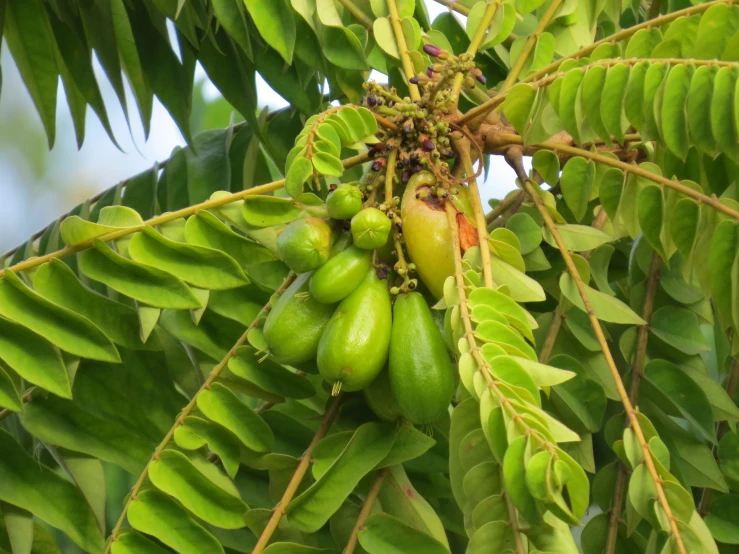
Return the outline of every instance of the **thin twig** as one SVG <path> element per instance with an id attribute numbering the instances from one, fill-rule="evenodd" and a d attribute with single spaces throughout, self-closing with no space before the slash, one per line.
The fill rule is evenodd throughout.
<path id="1" fill-rule="evenodd" d="M 739 222 L 739 212 L 724 204 L 714 197 L 710 197 L 678 182 L 650 172 L 639 166 L 616 160 L 595 152 L 572 146 L 565 145 L 552 141 L 546 141 L 535 145 L 539 148 L 565 153 L 571 156 L 579 156 L 613 167 L 620 169 L 626 173 L 631 173 L 672 189 L 692 198 L 700 203 L 704 203 L 729 216 Z M 495 138 L 510 145 L 523 145 L 523 140 L 520 136 L 509 133 L 499 133 Z"/>
<path id="2" fill-rule="evenodd" d="M 539 38 L 549 24 L 561 5 L 562 0 L 553 0 L 539 21 L 534 31 L 528 38 L 521 53 L 516 60 L 503 85 L 500 91 L 502 93 L 507 91 L 516 81 L 520 75 Z"/>
<path id="3" fill-rule="evenodd" d="M 22 403 L 28 403 L 32 401 L 32 395 L 36 387 L 33 387 L 27 391 L 21 398 Z M 9 409 L 0 410 L 0 422 L 1 422 L 8 417 L 16 412 Z"/>
<path id="4" fill-rule="evenodd" d="M 420 100 L 421 96 L 418 86 L 409 81 L 415 74 L 415 70 L 408 50 L 397 7 L 396 0 L 386 0 L 390 14 L 389 18 L 393 29 L 399 53 L 406 77 L 410 94 L 412 100 Z"/>
<path id="5" fill-rule="evenodd" d="M 199 396 L 202 391 L 210 389 L 228 363 L 236 354 L 238 348 L 247 342 L 248 333 L 257 326 L 261 317 L 271 309 L 271 302 L 268 302 L 255 317 L 252 322 L 222 360 L 212 370 L 205 382 L 179 414 L 175 422 L 155 450 L 132 489 L 119 518 L 111 533 L 105 549 L 105 554 L 109 552 L 113 543 L 117 540 L 121 528 L 126 519 L 128 509 L 137 496 L 147 477 L 150 466 L 153 461 L 158 460 L 162 451 L 166 448 L 173 437 L 176 430 L 185 422 L 185 418 L 190 414 L 195 407 Z M 283 293 L 296 277 L 292 271 L 275 292 L 277 296 Z"/>
<path id="6" fill-rule="evenodd" d="M 528 179 L 522 164 L 522 157 L 520 149 L 510 148 L 506 155 L 507 161 L 515 170 L 521 182 L 520 186 L 524 188 L 532 199 L 554 239 L 567 267 L 569 273 L 576 286 L 614 382 L 632 429 L 643 454 L 645 466 L 654 483 L 659 504 L 663 511 L 669 524 L 671 533 L 675 540 L 680 554 L 688 554 L 671 508 L 667 498 L 642 429 L 637 417 L 637 413 L 630 399 L 615 363 L 603 331 L 591 305 L 585 285 L 563 240 L 547 208 L 543 203 L 536 190 Z"/>
<path id="7" fill-rule="evenodd" d="M 272 515 L 251 554 L 261 554 L 268 544 L 274 532 L 277 528 L 285 511 L 285 507 L 289 504 L 296 492 L 311 463 L 311 455 L 317 443 L 325 436 L 338 413 L 339 407 L 342 401 L 342 396 L 338 396 L 333 402 L 324 415 L 321 425 L 301 458 L 294 474 L 287 486 L 280 501 L 274 509 Z"/>
<path id="8" fill-rule="evenodd" d="M 362 529 L 367 518 L 370 514 L 381 488 L 386 475 L 386 470 L 383 469 L 378 471 L 375 479 L 365 499 L 347 544 L 342 554 L 353 554 L 357 546 L 359 533 Z"/>
<path id="9" fill-rule="evenodd" d="M 498 205 L 490 212 L 486 216 L 486 220 L 488 224 L 492 223 L 496 219 L 515 204 L 521 197 L 524 193 L 519 190 L 500 201 Z"/>
<path id="10" fill-rule="evenodd" d="M 460 3 L 455 0 L 433 0 L 442 5 L 443 5 L 451 10 L 456 11 L 466 16 L 470 14 L 470 8 Z"/>
<path id="11" fill-rule="evenodd" d="M 0 271 L 0 277 L 4 276 L 6 271 L 16 273 L 36 267 L 56 258 L 60 258 L 92 247 L 95 239 L 105 242 L 117 239 L 141 231 L 148 226 L 157 226 L 178 219 L 189 216 L 199 211 L 213 209 L 253 195 L 261 194 L 284 188 L 285 179 L 276 181 L 206 201 L 174 212 L 170 212 L 156 216 L 139 225 L 111 232 L 75 246 L 69 246 L 59 250 L 40 257 L 29 259 Z M 365 152 L 342 161 L 345 169 L 364 163 L 369 160 L 369 155 Z"/>
<path id="12" fill-rule="evenodd" d="M 640 383 L 644 368 L 649 331 L 649 326 L 652 316 L 657 285 L 659 278 L 661 259 L 658 254 L 654 252 L 649 270 L 643 307 L 641 317 L 646 323 L 639 327 L 636 346 L 632 366 L 632 375 L 629 396 L 632 403 L 636 405 L 638 397 Z M 627 469 L 623 463 L 619 463 L 612 507 L 611 507 L 605 554 L 614 554 L 616 550 L 616 544 L 618 536 L 618 531 L 625 494 L 627 477 Z"/>
<path id="13" fill-rule="evenodd" d="M 373 27 L 373 20 L 361 9 L 351 0 L 338 0 L 356 19 L 360 21 L 364 27 L 371 31 Z"/>

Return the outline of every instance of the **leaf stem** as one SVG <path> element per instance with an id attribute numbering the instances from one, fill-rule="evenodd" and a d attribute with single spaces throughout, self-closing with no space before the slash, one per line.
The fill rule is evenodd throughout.
<path id="1" fill-rule="evenodd" d="M 409 53 L 397 7 L 396 0 L 387 0 L 387 4 L 390 12 L 390 19 L 401 59 L 408 84 L 410 95 L 412 100 L 420 100 L 421 96 L 418 86 L 409 81 L 415 74 L 415 70 Z"/>
<path id="2" fill-rule="evenodd" d="M 26 260 L 0 271 L 0 277 L 4 276 L 6 272 L 18 273 L 41 265 L 55 258 L 59 258 L 85 250 L 93 246 L 94 240 L 100 240 L 104 242 L 117 239 L 141 231 L 148 226 L 157 226 L 178 219 L 192 215 L 198 211 L 216 208 L 250 196 L 266 193 L 283 188 L 285 183 L 285 178 L 276 181 L 213 199 L 172 212 L 165 213 L 154 217 L 139 225 L 111 232 L 75 246 L 68 246 L 60 250 L 38 257 Z M 369 158 L 368 153 L 363 153 L 341 161 L 345 169 L 367 162 Z"/>
<path id="3" fill-rule="evenodd" d="M 488 3 L 487 7 L 471 41 L 466 53 L 473 59 L 482 43 L 502 0 L 495 0 L 494 2 Z M 456 109 L 464 79 L 464 74 L 460 72 L 455 75 L 451 95 L 453 106 L 452 113 L 456 113 Z"/>
<path id="4" fill-rule="evenodd" d="M 562 0 L 553 0 L 539 21 L 534 31 L 528 38 L 521 53 L 516 60 L 504 83 L 501 88 L 500 93 L 506 92 L 516 81 L 520 75 L 529 57 L 533 51 L 538 39 L 552 20 L 554 16 L 560 7 Z"/>
<path id="5" fill-rule="evenodd" d="M 630 399 L 611 353 L 599 321 L 592 308 L 585 285 L 563 240 L 548 210 L 544 205 L 536 190 L 528 179 L 522 164 L 521 148 L 510 148 L 506 154 L 506 159 L 516 172 L 521 182 L 520 186 L 528 192 L 545 223 L 554 238 L 567 267 L 569 273 L 576 286 L 614 382 L 632 429 L 643 454 L 645 466 L 654 483 L 659 503 L 669 523 L 671 533 L 674 537 L 680 554 L 688 554 L 667 498 L 642 429 L 637 417 L 637 413 Z"/>
<path id="6" fill-rule="evenodd" d="M 637 341 L 632 366 L 632 372 L 629 396 L 631 403 L 636 404 L 638 397 L 640 383 L 644 368 L 649 331 L 649 326 L 652 316 L 657 286 L 660 276 L 661 257 L 654 252 L 651 262 L 647 280 L 645 296 L 641 317 L 646 323 L 638 328 Z M 613 502 L 610 512 L 605 554 L 615 554 L 616 546 L 619 525 L 626 487 L 627 469 L 624 464 L 619 462 Z"/>
<path id="7" fill-rule="evenodd" d="M 471 9 L 455 0 L 433 0 L 442 5 L 443 5 L 451 10 L 456 11 L 466 16 L 470 13 Z"/>
<path id="8" fill-rule="evenodd" d="M 321 425 L 301 458 L 294 474 L 287 486 L 280 501 L 274 509 L 272 515 L 251 554 L 261 554 L 268 544 L 274 532 L 277 528 L 285 512 L 285 508 L 291 501 L 308 469 L 311 462 L 311 455 L 317 443 L 325 436 L 338 413 L 342 400 L 342 396 L 338 396 L 333 402 L 324 415 Z"/>
<path id="9" fill-rule="evenodd" d="M 120 530 L 127 517 L 127 511 L 130 505 L 136 498 L 148 475 L 148 471 L 152 462 L 159 459 L 160 454 L 167 446 L 173 437 L 177 428 L 184 423 L 185 419 L 196 406 L 197 399 L 201 392 L 210 388 L 227 365 L 231 358 L 235 356 L 238 348 L 247 342 L 248 333 L 257 326 L 261 317 L 271 309 L 271 302 L 268 302 L 255 317 L 252 322 L 222 360 L 212 370 L 205 382 L 179 414 L 175 422 L 155 450 L 138 479 L 134 485 L 117 522 L 111 533 L 105 549 L 105 554 L 109 552 L 113 543 L 117 540 Z M 283 293 L 295 278 L 295 274 L 291 272 L 275 292 L 278 296 Z"/>
<path id="10" fill-rule="evenodd" d="M 573 146 L 565 145 L 552 141 L 545 141 L 534 146 L 540 148 L 560 152 L 573 156 L 579 156 L 613 167 L 620 169 L 626 173 L 631 173 L 672 189 L 692 198 L 698 202 L 708 205 L 739 222 L 739 212 L 722 203 L 717 199 L 698 192 L 678 182 L 650 172 L 638 166 L 610 158 L 601 154 Z M 488 139 L 493 138 L 511 145 L 523 145 L 523 140 L 520 136 L 510 133 L 497 133 L 495 137 L 488 136 Z M 512 151 L 509 147 L 508 152 Z"/>
<path id="11" fill-rule="evenodd" d="M 462 163 L 463 168 L 469 181 L 467 186 L 471 202 L 477 228 L 479 245 L 481 253 L 483 275 L 486 288 L 493 288 L 494 284 L 492 274 L 489 240 L 485 215 L 482 207 L 471 156 L 469 139 L 463 137 L 453 142 L 455 149 L 459 155 Z"/>
<path id="12" fill-rule="evenodd" d="M 359 533 L 362 529 L 367 518 L 370 514 L 382 486 L 387 471 L 383 469 L 378 471 L 375 479 L 366 497 L 347 544 L 342 554 L 353 554 L 357 546 Z"/>
<path id="13" fill-rule="evenodd" d="M 339 0 L 340 3 L 364 26 L 371 31 L 373 27 L 373 20 L 361 9 L 351 0 Z"/>

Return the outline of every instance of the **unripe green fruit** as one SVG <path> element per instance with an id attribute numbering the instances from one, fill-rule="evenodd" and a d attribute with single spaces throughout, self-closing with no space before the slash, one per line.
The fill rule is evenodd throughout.
<path id="1" fill-rule="evenodd" d="M 309 218 L 296 220 L 288 225 L 279 235 L 277 241 L 278 250 L 281 258 L 295 273 L 303 273 L 318 268 L 328 260 L 331 248 L 331 228 L 320 218 Z"/>
<path id="2" fill-rule="evenodd" d="M 316 271 L 310 281 L 309 288 L 311 295 L 320 302 L 330 304 L 337 303 L 354 291 L 364 278 L 372 264 L 372 255 L 370 251 L 361 249 L 352 245 L 333 257 Z"/>
<path id="3" fill-rule="evenodd" d="M 367 272 L 365 277 L 358 287 L 340 303 L 321 336 L 318 348 L 317 359 L 318 369 L 325 380 L 335 386 L 334 390 L 355 391 L 363 389 L 373 381 L 386 363 L 392 326 L 392 311 L 386 281 L 379 279 L 373 267 Z"/>
<path id="4" fill-rule="evenodd" d="M 455 387 L 452 366 L 441 333 L 422 294 L 415 292 L 397 297 L 393 311 L 393 321 L 388 368 L 392 390 L 405 418 L 415 424 L 433 423 L 445 414 L 452 399 Z"/>
<path id="5" fill-rule="evenodd" d="M 351 225 L 351 229 L 354 240 L 354 244 L 360 248 L 367 249 L 374 249 L 382 247 L 386 243 L 389 236 L 392 224 L 389 218 L 382 212 L 375 208 L 368 208 L 359 212 L 352 218 Z"/>
<path id="6" fill-rule="evenodd" d="M 306 273 L 298 277 L 275 302 L 264 324 L 263 335 L 274 361 L 281 364 L 295 365 L 314 360 L 317 352 L 319 340 L 324 329 L 335 309 L 335 305 L 322 304 L 311 297 L 308 291 L 308 284 L 312 274 Z"/>
<path id="7" fill-rule="evenodd" d="M 358 187 L 347 184 L 340 184 L 338 188 L 330 193 L 326 200 L 326 204 L 329 217 L 340 220 L 351 218 L 361 210 L 362 206 L 362 194 Z"/>
<path id="8" fill-rule="evenodd" d="M 402 412 L 392 391 L 387 369 L 383 369 L 380 373 L 370 385 L 363 390 L 365 400 L 371 409 L 379 419 L 389 422 L 394 422 L 402 417 Z"/>

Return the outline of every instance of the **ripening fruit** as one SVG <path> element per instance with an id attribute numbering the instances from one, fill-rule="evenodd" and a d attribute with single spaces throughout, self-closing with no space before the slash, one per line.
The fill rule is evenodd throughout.
<path id="1" fill-rule="evenodd" d="M 455 386 L 451 363 L 441 334 L 433 318 L 431 311 L 422 295 L 416 292 L 405 295 L 401 295 L 395 300 L 388 367 L 391 386 L 394 394 L 405 418 L 415 424 L 425 424 L 434 422 L 446 413 L 454 393 Z"/>
<path id="2" fill-rule="evenodd" d="M 369 250 L 382 247 L 386 243 L 389 236 L 392 224 L 389 218 L 381 211 L 375 208 L 368 208 L 361 211 L 352 218 L 351 223 L 351 229 L 354 240 L 354 244 L 360 248 Z"/>
<path id="3" fill-rule="evenodd" d="M 296 220 L 288 225 L 280 234 L 277 239 L 278 250 L 281 258 L 295 273 L 303 273 L 318 268 L 328 260 L 331 248 L 331 229 L 321 218 L 309 218 Z"/>
<path id="4" fill-rule="evenodd" d="M 305 273 L 297 278 L 276 301 L 264 323 L 263 334 L 274 361 L 281 364 L 295 365 L 314 360 L 321 335 L 336 307 L 321 303 L 312 298 L 308 292 L 308 283 L 312 273 Z"/>
<path id="5" fill-rule="evenodd" d="M 358 187 L 350 184 L 341 184 L 327 196 L 326 203 L 329 217 L 340 220 L 351 218 L 361 210 L 362 206 L 362 194 Z"/>
<path id="6" fill-rule="evenodd" d="M 392 310 L 386 281 L 379 279 L 374 268 L 371 268 L 357 288 L 340 303 L 321 336 L 318 348 L 317 360 L 318 368 L 323 378 L 334 387 L 335 394 L 340 390 L 351 391 L 361 390 L 373 381 L 385 364 L 389 346 L 392 322 Z"/>
<path id="7" fill-rule="evenodd" d="M 410 259 L 416 265 L 418 276 L 437 300 L 443 296 L 443 286 L 446 278 L 454 273 L 453 249 L 451 243 L 451 236 L 444 201 L 429 193 L 423 198 L 416 198 L 417 194 L 427 191 L 428 187 L 436 183 L 435 177 L 426 170 L 413 175 L 405 190 L 401 206 L 401 216 L 403 223 L 403 234 Z M 463 252 L 477 243 L 477 232 L 463 212 L 458 211 L 457 216 L 461 248 Z M 462 189 L 453 201 L 456 209 L 466 209 L 466 189 Z"/>
<path id="8" fill-rule="evenodd" d="M 403 414 L 392 391 L 387 369 L 383 369 L 373 382 L 363 390 L 365 400 L 371 409 L 379 419 L 389 422 L 394 422 L 401 418 Z"/>
<path id="9" fill-rule="evenodd" d="M 314 273 L 310 281 L 309 288 L 311 295 L 320 302 L 330 304 L 337 303 L 354 291 L 366 275 L 372 264 L 372 255 L 371 251 L 361 249 L 352 245 L 334 256 Z"/>

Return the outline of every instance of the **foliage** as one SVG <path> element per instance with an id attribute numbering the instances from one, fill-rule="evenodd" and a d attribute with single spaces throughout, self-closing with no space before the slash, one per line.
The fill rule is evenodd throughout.
<path id="1" fill-rule="evenodd" d="M 115 142 L 94 72 L 93 51 L 122 106 L 127 110 L 124 75 L 147 134 L 154 95 L 167 109 L 189 142 L 165 162 L 125 181 L 73 210 L 10 253 L 0 271 L 0 553 L 53 553 L 79 548 L 89 553 L 730 553 L 739 542 L 739 7 L 734 0 L 690 4 L 563 0 L 438 1 L 451 9 L 430 22 L 423 3 L 415 0 L 0 0 L 0 29 L 43 122 L 50 147 L 54 142 L 57 87 L 61 77 L 80 145 L 88 104 Z M 389 366 L 363 393 L 340 377 L 325 378 L 352 320 L 389 332 L 389 295 L 413 302 L 414 324 L 400 327 L 397 301 L 392 332 L 374 333 L 371 345 L 384 353 L 389 341 Z M 193 80 L 197 63 L 244 121 L 190 135 Z M 476 182 L 489 155 L 502 155 L 516 171 L 518 189 L 483 213 Z M 281 232 L 300 219 L 330 233 L 313 233 L 300 261 L 322 272 L 295 276 L 285 254 L 290 235 Z M 292 105 L 257 116 L 255 80 L 257 72 Z M 454 361 L 455 393 L 424 381 Z M 354 349 L 369 377 L 376 377 L 387 356 Z M 371 287 L 360 284 L 369 258 L 356 251 L 368 245 L 376 273 Z M 326 196 L 341 183 L 347 197 L 364 199 L 359 207 Z M 126 499 L 112 476 L 126 474 L 134 485 Z M 352 291 L 373 289 L 369 309 Z M 368 81 L 370 68 L 386 75 L 388 83 Z M 312 356 L 296 358 L 314 334 Z M 521 156 L 533 155 L 533 170 L 526 175 Z M 570 528 L 585 524 L 576 541 Z"/>

